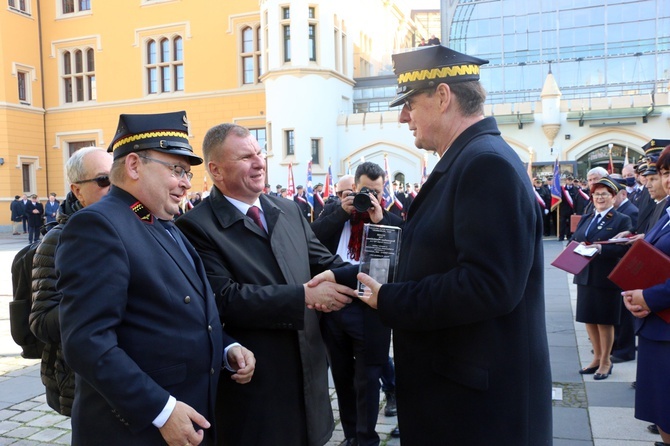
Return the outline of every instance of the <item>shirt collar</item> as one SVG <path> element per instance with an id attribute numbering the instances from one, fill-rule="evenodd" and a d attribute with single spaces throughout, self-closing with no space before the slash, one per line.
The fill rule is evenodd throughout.
<path id="1" fill-rule="evenodd" d="M 261 211 L 263 210 L 261 206 L 260 200 L 258 197 L 252 205 L 246 203 L 228 196 L 224 194 L 224 197 L 244 215 L 246 215 L 250 207 L 254 206 L 258 207 Z"/>

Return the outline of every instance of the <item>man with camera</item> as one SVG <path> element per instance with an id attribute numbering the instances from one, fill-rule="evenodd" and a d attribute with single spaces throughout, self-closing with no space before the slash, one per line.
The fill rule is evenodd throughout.
<path id="1" fill-rule="evenodd" d="M 342 446 L 379 446 L 380 439 L 375 430 L 379 408 L 380 376 L 389 359 L 390 329 L 381 324 L 378 313 L 356 299 L 338 312 L 323 313 L 320 321 L 322 334 L 326 345 L 338 399 L 339 411 L 345 437 Z M 341 191 L 338 182 L 338 193 L 340 201 L 327 204 L 318 219 L 312 223 L 311 228 L 319 240 L 334 254 L 339 254 L 341 258 L 354 264 L 359 263 L 364 223 L 399 226 L 403 223 L 402 218 L 386 211 L 380 203 L 385 180 L 384 170 L 376 163 L 364 162 L 358 166 L 352 191 Z"/>

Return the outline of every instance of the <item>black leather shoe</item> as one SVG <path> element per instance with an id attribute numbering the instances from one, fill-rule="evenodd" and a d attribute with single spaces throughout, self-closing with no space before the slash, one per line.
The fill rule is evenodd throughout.
<path id="1" fill-rule="evenodd" d="M 658 430 L 658 428 L 656 424 L 651 424 L 647 426 L 647 430 L 652 433 L 655 434 L 660 434 Z"/>
<path id="2" fill-rule="evenodd" d="M 598 370 L 599 366 L 593 366 L 595 367 L 591 367 L 580 369 L 578 374 L 587 375 L 593 374 Z"/>
<path id="3" fill-rule="evenodd" d="M 400 436 L 399 429 L 400 428 L 396 427 L 391 431 L 390 436 L 393 438 L 399 438 Z"/>
<path id="4" fill-rule="evenodd" d="M 670 446 L 670 444 L 660 441 L 658 441 L 654 443 L 654 446 Z"/>
<path id="5" fill-rule="evenodd" d="M 358 443 L 356 438 L 348 438 L 350 439 L 346 439 L 337 446 L 358 446 Z"/>
<path id="6" fill-rule="evenodd" d="M 609 371 L 605 374 L 597 373 L 594 374 L 594 380 L 602 380 L 607 379 L 612 372 L 613 368 L 613 363 L 610 367 Z"/>

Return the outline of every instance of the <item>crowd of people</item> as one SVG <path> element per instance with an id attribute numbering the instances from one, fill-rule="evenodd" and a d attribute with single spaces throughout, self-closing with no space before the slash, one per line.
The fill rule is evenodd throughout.
<path id="1" fill-rule="evenodd" d="M 635 417 L 652 423 L 647 430 L 661 435 L 662 441 L 655 442 L 655 446 L 670 445 L 670 418 L 661 395 L 670 391 L 669 369 L 670 329 L 657 313 L 670 308 L 670 279 L 665 271 L 657 278 L 658 285 L 646 289 L 622 290 L 607 277 L 623 259 L 632 244 L 644 239 L 670 257 L 670 140 L 653 139 L 642 147 L 646 154 L 636 163 L 623 166 L 621 173 L 608 173 L 603 167 L 596 167 L 588 171 L 586 189 L 570 176 L 562 180 L 561 192 L 563 196 L 558 232 L 560 238 L 596 248 L 594 257 L 574 278 L 577 290 L 576 320 L 585 324 L 593 354 L 592 360 L 578 372 L 583 375 L 592 375 L 595 380 L 606 380 L 613 372 L 614 364 L 637 359 L 637 380 L 632 384 L 635 389 Z M 543 203 L 549 188 L 538 178 L 533 179 L 539 210 L 544 211 L 547 222 L 549 200 Z M 578 218 L 574 234 L 569 221 Z"/>
<path id="2" fill-rule="evenodd" d="M 344 435 L 341 446 L 378 446 L 381 440 L 375 429 L 381 393 L 386 393 L 386 415 L 398 415 L 397 434 L 404 446 L 426 446 L 446 444 L 539 446 L 552 444 L 551 376 L 545 323 L 543 245 L 549 212 L 539 178 L 531 184 L 521 160 L 501 136 L 494 118 L 482 116 L 485 92 L 479 80 L 479 67 L 489 62 L 437 44 L 392 56 L 399 89 L 390 106 L 400 106 L 399 119 L 413 132 L 417 148 L 436 153 L 441 158 L 423 186 L 393 182 L 394 205 L 383 200 L 386 172 L 376 163 L 364 162 L 338 182 L 335 197 L 324 197 L 319 183 L 310 204 L 303 186 L 298 186 L 293 200 L 285 200 L 285 187 L 266 184 L 264 152 L 246 127 L 225 123 L 214 126 L 204 136 L 201 159 L 189 144 L 186 112 L 121 116 L 109 149 L 80 149 L 66 164 L 71 191 L 59 206 L 45 209 L 34 196 L 17 211 L 15 226 L 34 215 L 54 214 L 56 227 L 46 234 L 34 258 L 32 330 L 45 344 L 42 371 L 49 406 L 72 417 L 72 443 L 170 445 L 223 444 L 229 446 L 323 446 L 335 431 L 326 370 L 332 370 Z M 612 349 L 631 347 L 614 333 L 627 308 L 640 338 L 636 416 L 653 423 L 664 440 L 659 445 L 670 444 L 670 419 L 662 398 L 670 388 L 670 329 L 655 313 L 670 306 L 670 280 L 645 290 L 618 290 L 605 281 L 608 272 L 627 249 L 627 244 L 598 244 L 599 257 L 574 279 L 578 286 L 577 320 L 586 323 L 594 352 L 593 362 L 578 372 L 606 380 L 612 372 Z M 588 190 L 566 177 L 563 191 L 573 214 L 578 206 L 583 215 L 573 234 L 568 221 L 557 222 L 559 236 L 589 244 L 619 235 L 633 242 L 641 237 L 670 255 L 670 213 L 667 209 L 670 175 L 670 148 L 649 150 L 644 162 L 617 178 L 595 168 L 587 174 Z M 366 223 L 401 227 L 402 237 L 394 281 L 359 273 L 362 235 Z M 190 167 L 204 163 L 213 185 L 207 196 L 189 192 L 193 175 Z M 487 218 L 476 218 L 485 199 L 488 215 L 508 215 L 492 226 Z M 360 210 L 354 202 L 362 193 L 369 202 Z M 494 194 L 501 183 L 508 185 L 506 194 Z M 414 75 L 432 69 L 434 78 Z M 480 426 L 476 435 L 463 426 Z M 394 355 L 388 355 L 392 336 Z"/>

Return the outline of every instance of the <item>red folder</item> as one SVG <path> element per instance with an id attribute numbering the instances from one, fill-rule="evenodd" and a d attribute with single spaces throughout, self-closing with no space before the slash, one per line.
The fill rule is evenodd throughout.
<path id="1" fill-rule="evenodd" d="M 575 253 L 574 250 L 579 246 L 579 242 L 572 241 L 567 246 L 551 264 L 552 265 L 558 268 L 573 274 L 579 274 L 595 256 L 588 257 Z"/>
<path id="2" fill-rule="evenodd" d="M 609 279 L 624 291 L 639 289 L 645 289 L 663 283 L 670 278 L 670 258 L 645 240 L 641 239 L 634 242 L 632 246 L 629 250 L 621 259 L 617 265 L 608 276 Z M 667 323 L 670 323 L 670 308 L 656 313 L 660 317 Z"/>

